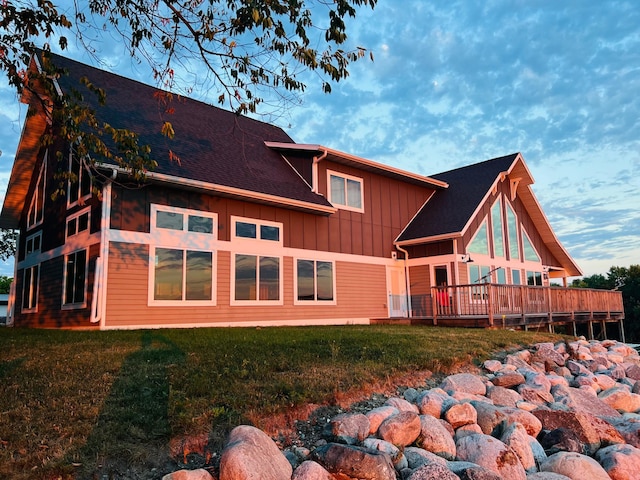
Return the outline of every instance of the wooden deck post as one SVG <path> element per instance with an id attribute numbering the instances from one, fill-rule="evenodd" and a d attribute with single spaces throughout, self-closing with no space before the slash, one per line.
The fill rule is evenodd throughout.
<path id="1" fill-rule="evenodd" d="M 623 321 L 623 319 L 620 319 L 619 322 L 619 328 L 621 341 L 622 343 L 626 343 L 625 336 Z"/>
<path id="2" fill-rule="evenodd" d="M 433 325 L 437 327 L 438 317 L 438 307 L 437 298 L 438 292 L 437 288 L 432 288 L 431 292 L 432 292 L 431 298 L 432 302 L 433 321 Z M 435 296 L 434 294 L 435 291 Z"/>
<path id="3" fill-rule="evenodd" d="M 593 340 L 594 338 L 593 323 L 592 319 L 589 319 L 588 324 L 588 328 L 589 340 Z"/>
<path id="4" fill-rule="evenodd" d="M 492 291 L 492 284 L 487 284 L 486 286 L 487 290 L 488 304 L 487 302 L 488 314 L 489 326 L 493 327 L 494 325 L 494 314 L 493 310 Z"/>
<path id="5" fill-rule="evenodd" d="M 573 332 L 573 336 L 576 337 L 577 337 L 577 326 L 574 318 L 572 322 Z"/>

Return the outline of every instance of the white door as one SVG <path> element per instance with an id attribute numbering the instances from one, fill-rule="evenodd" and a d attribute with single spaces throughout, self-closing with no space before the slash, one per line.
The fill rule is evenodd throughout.
<path id="1" fill-rule="evenodd" d="M 397 267 L 387 267 L 387 284 L 388 298 L 389 318 L 403 318 L 408 316 L 407 294 L 405 276 L 403 267 Z"/>

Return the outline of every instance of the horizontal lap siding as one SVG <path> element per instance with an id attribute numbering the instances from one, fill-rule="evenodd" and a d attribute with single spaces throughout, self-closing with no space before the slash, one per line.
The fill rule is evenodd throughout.
<path id="1" fill-rule="evenodd" d="M 336 262 L 336 291 L 337 305 L 294 305 L 294 270 L 292 257 L 284 257 L 282 261 L 283 277 L 283 305 L 230 306 L 231 288 L 231 253 L 226 251 L 215 252 L 216 284 L 217 305 L 213 306 L 148 306 L 149 251 L 147 246 L 119 243 L 111 243 L 108 268 L 109 280 L 107 295 L 106 326 L 111 328 L 139 326 L 152 327 L 242 322 L 281 322 L 311 319 L 310 323 L 320 323 L 324 320 L 373 318 L 386 316 L 387 310 L 384 300 L 386 296 L 385 266 L 343 262 Z"/>

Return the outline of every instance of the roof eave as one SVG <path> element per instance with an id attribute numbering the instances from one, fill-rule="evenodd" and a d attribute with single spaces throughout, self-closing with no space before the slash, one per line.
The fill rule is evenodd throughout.
<path id="1" fill-rule="evenodd" d="M 266 146 L 275 150 L 282 151 L 317 152 L 327 153 L 331 157 L 331 161 L 348 165 L 354 165 L 362 167 L 366 169 L 373 170 L 383 175 L 398 177 L 403 178 L 410 181 L 419 183 L 432 188 L 442 189 L 449 188 L 447 183 L 436 179 L 400 169 L 373 161 L 317 144 L 304 144 L 273 142 L 265 142 Z"/>

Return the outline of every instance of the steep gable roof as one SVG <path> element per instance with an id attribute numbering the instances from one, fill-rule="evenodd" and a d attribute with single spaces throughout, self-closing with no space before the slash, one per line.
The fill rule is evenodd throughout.
<path id="1" fill-rule="evenodd" d="M 173 95 L 168 106 L 163 103 L 167 93 L 153 87 L 51 53 L 51 62 L 69 73 L 56 79 L 57 85 L 63 93 L 69 93 L 72 88 L 82 93 L 84 101 L 94 109 L 99 120 L 118 128 L 128 129 L 137 133 L 140 145 L 151 145 L 153 157 L 159 165 L 148 177 L 152 180 L 181 184 L 234 196 L 239 196 L 266 203 L 273 203 L 326 214 L 336 210 L 323 196 L 314 193 L 293 168 L 276 152 L 266 146 L 265 141 L 288 143 L 294 142 L 281 128 L 185 97 Z M 83 77 L 106 92 L 106 105 L 99 106 L 96 96 L 78 82 Z M 170 122 L 175 130 L 175 137 L 170 139 L 161 134 L 164 121 Z M 180 159 L 176 161 L 169 158 L 169 150 Z M 95 158 L 97 162 L 104 163 L 104 159 Z"/>
<path id="2" fill-rule="evenodd" d="M 519 154 L 512 154 L 431 176 L 449 185 L 448 189 L 437 191 L 426 203 L 397 239 L 399 243 L 414 240 L 460 234 L 464 231 L 465 227 L 502 172 L 507 172 L 513 164 Z"/>

